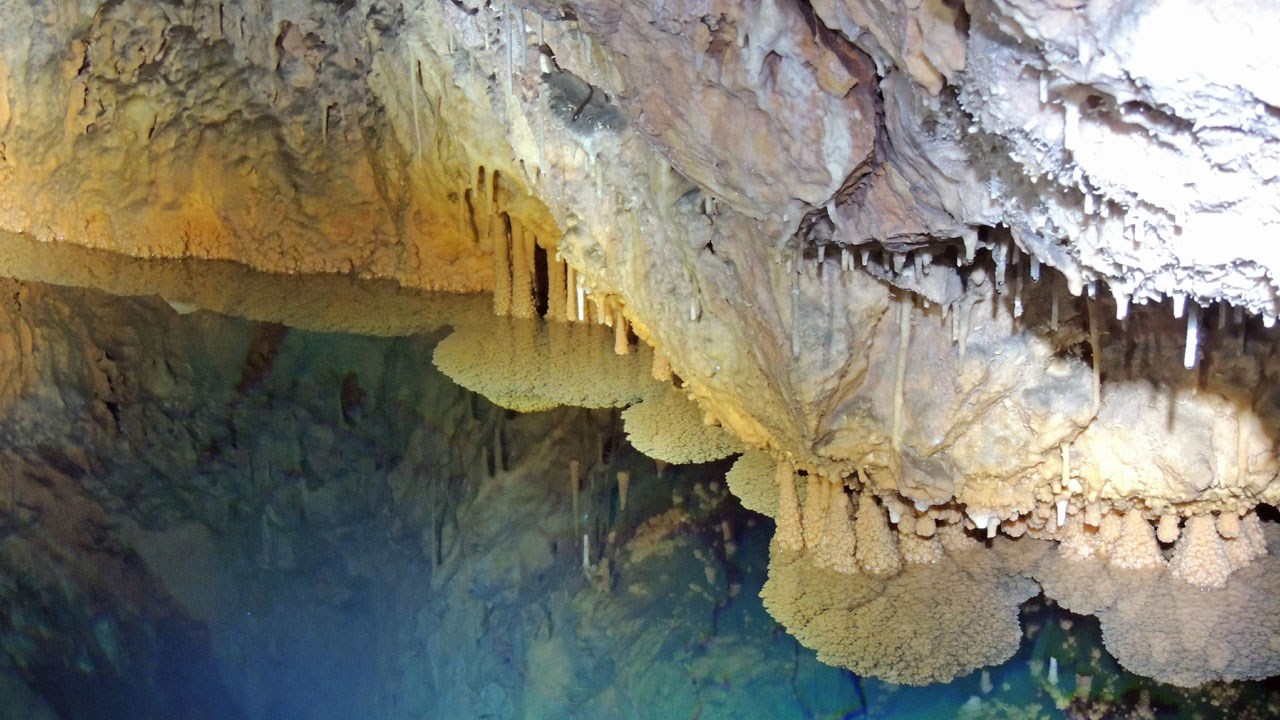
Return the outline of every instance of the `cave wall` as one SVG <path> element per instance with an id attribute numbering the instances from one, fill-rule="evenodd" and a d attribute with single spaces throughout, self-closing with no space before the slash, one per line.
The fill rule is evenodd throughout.
<path id="1" fill-rule="evenodd" d="M 1049 408 L 1018 400 L 1032 418 L 991 418 L 995 400 L 1044 395 L 1049 357 L 1067 342 L 1020 315 L 1023 304 L 1041 309 L 1063 290 L 1100 299 L 1097 312 L 1123 318 L 1130 308 L 1172 296 L 1175 313 L 1199 324 L 1202 304 L 1274 318 L 1267 257 L 1250 243 L 1270 221 L 1266 139 L 1274 134 L 1265 75 L 1200 65 L 1193 80 L 1174 73 L 1147 38 L 1199 25 L 1198 43 L 1222 43 L 1243 9 L 1205 16 L 1199 5 L 1129 3 L 1078 12 L 1031 4 L 928 2 L 914 9 L 859 3 L 770 2 L 646 6 L 443 3 L 414 10 L 392 3 L 148 6 L 14 5 L 3 65 L 4 229 L 33 240 L 65 242 L 142 258 L 220 258 L 276 273 L 343 273 L 428 289 L 525 294 L 574 281 L 664 354 L 709 414 L 744 440 L 836 476 L 866 469 L 895 485 L 926 474 L 972 478 L 974 503 L 985 500 L 984 482 L 1045 484 L 1058 448 L 1079 436 L 1099 413 L 1139 425 L 1138 401 L 1086 399 L 1074 388 Z M 1270 403 L 1237 393 L 1202 410 L 1172 435 L 1223 436 L 1240 407 L 1237 469 L 1205 457 L 1161 459 L 1170 493 L 1145 488 L 1157 505 L 1265 500 L 1275 457 L 1264 452 Z M 1126 499 L 1137 480 L 1105 477 L 1138 472 L 1100 443 L 1083 442 L 1077 455 L 1090 470 L 1070 497 Z M 922 312 L 917 344 L 952 333 L 958 347 L 903 348 L 934 372 L 896 379 L 892 316 L 905 297 Z M 966 378 L 962 354 L 991 369 L 1006 351 L 1037 359 L 1021 379 Z M 1203 496 L 1192 477 L 1206 472 L 1243 488 L 1224 497 Z M 1110 371 L 1108 380 L 1150 376 L 1165 356 Z M 522 283 L 535 265 L 508 270 L 533 245 L 550 275 Z M 1256 42 L 1229 43 L 1240 67 L 1254 68 Z M 956 446 L 959 424 L 1003 441 Z M 1029 490 L 999 501 L 1005 514 L 1028 508 Z M 1140 175 L 1118 173 L 1139 155 L 1154 171 Z M 952 378 L 949 398 L 925 399 L 941 378 Z M 1080 302 L 1068 300 L 1062 314 L 1086 325 Z M 1109 327 L 1100 354 L 1119 348 Z M 1029 289 L 1043 272 L 1055 289 Z M 1244 375 L 1265 377 L 1254 357 Z"/>
<path id="2" fill-rule="evenodd" d="M 1274 81 L 1262 32 L 1275 10 L 1244 3 L 1122 2 L 1070 7 L 1038 2 L 857 2 L 499 3 L 462 0 L 416 6 L 365 0 L 344 3 L 0 4 L 12 22 L 0 33 L 0 240 L 10 273 L 74 285 L 112 286 L 116 264 L 86 273 L 70 245 L 140 260 L 228 260 L 265 273 L 344 275 L 425 290 L 488 291 L 499 315 L 614 326 L 619 351 L 638 341 L 654 347 L 656 376 L 674 378 L 706 418 L 781 467 L 865 495 L 905 533 L 918 522 L 980 534 L 1036 537 L 1129 563 L 1105 532 L 1130 515 L 1146 557 L 1158 555 L 1182 581 L 1220 587 L 1241 564 L 1224 550 L 1257 505 L 1277 502 L 1274 251 L 1256 241 L 1276 222 Z M 271 293 L 233 304 L 242 277 L 232 272 L 189 294 L 164 263 L 148 262 L 123 293 L 159 292 L 180 308 L 209 307 L 279 321 Z M 472 308 L 430 318 L 484 334 L 486 320 Z M 379 332 L 409 332 L 412 302 Z M 29 393 L 18 374 L 7 395 Z M 31 255 L 32 242 L 60 249 Z"/>

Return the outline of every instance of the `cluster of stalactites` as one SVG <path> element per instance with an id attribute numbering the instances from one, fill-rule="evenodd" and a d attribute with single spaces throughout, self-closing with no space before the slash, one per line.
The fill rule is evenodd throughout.
<path id="1" fill-rule="evenodd" d="M 788 269 L 799 267 L 792 277 L 821 275 L 833 271 L 827 259 L 838 251 L 840 271 L 861 268 L 871 275 L 910 292 L 911 303 L 928 308 L 931 300 L 941 304 L 944 317 L 950 317 L 950 331 L 962 362 L 966 356 L 968 336 L 977 322 L 978 302 L 993 295 L 1010 299 L 996 304 L 996 308 L 1007 307 L 1013 319 L 1021 318 L 1026 308 L 1023 296 L 1046 277 L 1048 287 L 1038 294 L 1049 299 L 1049 329 L 1057 334 L 1064 289 L 1084 301 L 1090 350 L 1094 359 L 1102 356 L 1099 309 L 1103 304 L 1113 309 L 1117 322 L 1127 319 L 1131 307 L 1165 303 L 1165 296 L 1150 290 L 1136 291 L 1122 278 L 1084 277 L 1074 272 L 1062 273 L 1051 267 L 1042 267 L 1041 261 L 1010 239 L 978 241 L 976 233 L 965 239 L 963 252 L 954 252 L 956 267 L 968 267 L 965 285 L 977 290 L 955 297 L 955 288 L 936 281 L 930 284 L 930 269 L 949 248 L 925 247 L 905 252 L 895 252 L 867 245 L 853 248 L 836 243 L 820 244 L 810 258 L 800 246 L 795 257 L 786 259 Z M 1174 318 L 1185 319 L 1184 366 L 1189 369 L 1195 368 L 1205 351 L 1200 347 L 1205 326 L 1212 321 L 1219 332 L 1230 327 L 1243 343 L 1246 314 L 1242 308 L 1174 292 L 1166 297 Z M 1100 405 L 1101 362 L 1093 362 L 1094 405 Z M 1262 313 L 1263 326 L 1270 329 L 1278 322 L 1275 312 Z M 989 261 L 978 259 L 979 246 L 989 253 Z M 1100 284 L 1111 290 L 1108 300 L 1099 291 Z M 833 223 L 837 223 L 837 214 L 829 208 Z"/>
<path id="2" fill-rule="evenodd" d="M 1101 301 L 1098 285 L 1104 284 L 1109 288 L 1116 321 L 1124 321 L 1129 314 L 1131 305 L 1161 304 L 1165 296 L 1152 290 L 1136 291 L 1126 278 L 1085 277 L 1073 272 L 1051 275 L 1051 302 L 1050 325 L 1053 332 L 1058 330 L 1060 295 L 1063 284 L 1073 296 L 1085 298 L 1089 322 L 1091 350 L 1097 357 L 1099 349 L 1099 337 L 1095 333 L 1098 322 L 1096 305 Z M 1040 260 L 1010 239 L 984 242 L 995 270 L 991 283 L 997 295 L 1012 294 L 1012 313 L 1015 318 L 1023 316 L 1023 288 L 1039 282 L 1043 274 Z M 1184 365 L 1189 370 L 1196 366 L 1202 353 L 1200 343 L 1211 302 L 1179 292 L 1172 292 L 1167 296 L 1174 318 L 1185 319 Z M 884 278 L 895 279 L 903 274 L 920 276 L 921 254 L 926 268 L 934 257 L 927 248 L 904 257 L 896 253 L 888 260 L 868 264 L 864 253 L 864 263 L 872 273 Z M 973 302 L 971 298 L 957 303 L 959 311 L 953 314 L 953 338 L 959 345 L 962 359 Z M 1245 310 L 1220 301 L 1216 305 L 1216 323 L 1218 329 L 1241 327 L 1245 321 Z M 965 254 L 957 257 L 957 264 L 972 264 L 975 258 L 974 237 L 965 241 Z M 982 268 L 975 268 L 976 274 L 970 274 L 969 283 L 982 286 L 988 278 Z M 1262 316 L 1264 326 L 1271 329 L 1276 323 L 1276 313 L 1265 311 Z M 1094 362 L 1096 391 L 1099 366 Z M 1091 208 L 1091 202 L 1086 202 L 1086 208 Z"/>
<path id="3" fill-rule="evenodd" d="M 1059 552 L 1074 558 L 1100 558 L 1121 569 L 1166 568 L 1173 576 L 1205 589 L 1224 586 L 1232 573 L 1267 553 L 1261 522 L 1254 511 L 1224 510 L 1220 512 L 1192 515 L 1184 521 L 1174 512 L 1153 512 L 1135 506 L 1124 510 L 1109 508 L 1098 502 L 1080 505 L 1061 497 L 1051 504 L 1040 504 L 1027 513 L 1001 520 L 995 513 L 969 508 L 963 513 L 947 507 L 931 508 L 930 512 L 940 522 L 962 522 L 993 537 L 1000 533 L 1015 538 L 1025 535 L 1059 542 Z"/>
<path id="4" fill-rule="evenodd" d="M 798 475 L 789 463 L 778 464 L 776 478 L 779 499 L 777 539 L 783 549 L 808 554 L 815 566 L 843 574 L 862 573 L 875 577 L 889 577 L 901 572 L 905 564 L 928 564 L 937 562 L 942 556 L 943 544 L 935 524 L 927 517 L 903 510 L 903 506 L 892 498 L 883 501 L 867 488 L 857 489 L 861 484 L 855 478 L 852 491 L 843 480 L 832 480 L 815 473 L 807 476 L 803 506 L 796 486 Z"/>
<path id="5" fill-rule="evenodd" d="M 493 305 L 495 314 L 523 319 L 533 319 L 538 317 L 535 295 L 537 287 L 537 255 L 540 245 L 536 236 L 508 214 L 502 212 L 496 221 L 501 225 L 493 234 Z M 583 277 L 557 253 L 547 261 L 546 290 L 547 309 L 543 319 L 563 323 L 594 323 L 613 328 L 615 337 L 614 348 L 618 355 L 630 353 L 632 337 L 622 304 L 616 296 L 593 293 Z"/>
<path id="6" fill-rule="evenodd" d="M 1127 570 L 1162 569 L 1191 584 L 1208 589 L 1223 587 L 1233 572 L 1247 566 L 1267 552 L 1261 522 L 1254 511 L 1192 515 L 1181 528 L 1177 514 L 1158 514 L 1154 523 L 1143 509 L 1107 510 L 1096 504 L 1076 510 L 1064 503 L 1001 522 L 993 514 L 942 506 L 914 508 L 893 495 L 879 497 L 854 479 L 852 492 L 843 481 L 834 481 L 817 474 L 807 475 L 803 504 L 797 486 L 799 476 L 789 463 L 779 463 L 776 478 L 779 499 L 777 540 L 787 550 L 808 553 L 816 566 L 847 574 L 857 572 L 880 577 L 894 576 L 907 564 L 937 563 L 945 547 L 975 544 L 964 534 L 970 530 L 984 531 L 991 538 L 1001 530 L 1010 537 L 1028 536 L 1057 541 L 1059 552 L 1071 558 L 1102 558 L 1114 567 Z"/>
<path id="7" fill-rule="evenodd" d="M 1083 512 L 1071 516 L 1057 534 L 1060 552 L 1076 558 L 1101 557 L 1116 567 L 1130 569 L 1166 567 L 1172 575 L 1193 585 L 1208 589 L 1224 587 L 1232 573 L 1247 566 L 1267 553 L 1265 536 L 1258 515 L 1252 511 L 1241 514 L 1235 511 L 1191 515 L 1179 528 L 1179 517 L 1173 514 L 1160 514 L 1154 527 L 1140 510 L 1132 509 L 1126 512 L 1106 511 Z M 1164 551 L 1161 545 L 1172 546 Z"/>

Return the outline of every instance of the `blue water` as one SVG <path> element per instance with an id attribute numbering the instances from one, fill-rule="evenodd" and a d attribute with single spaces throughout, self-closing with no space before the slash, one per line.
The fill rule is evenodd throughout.
<path id="1" fill-rule="evenodd" d="M 773 621 L 760 604 L 772 526 L 717 490 L 726 465 L 659 470 L 619 442 L 616 415 L 575 410 L 515 417 L 452 385 L 429 366 L 430 338 L 383 340 L 290 331 L 267 372 L 242 385 L 240 395 L 185 408 L 195 447 L 189 465 L 175 470 L 146 457 L 116 457 L 76 482 L 96 493 L 109 515 L 75 556 L 104 571 L 96 586 L 70 570 L 76 562 L 40 543 L 40 524 L 18 525 L 16 509 L 0 517 L 0 718 L 152 719 L 553 718 L 846 718 L 1277 717 L 1275 683 L 1236 683 L 1188 693 L 1123 673 L 1102 647 L 1096 621 L 1067 614 L 1036 598 L 1025 606 L 1024 625 L 1033 629 L 1013 660 L 940 686 L 904 688 L 822 665 Z M 198 521 L 208 539 L 165 563 L 133 553 L 122 537 L 126 516 L 174 544 L 173 528 Z M 579 515 L 575 524 L 566 469 L 571 458 L 585 461 Z M 620 469 L 633 477 L 625 512 L 614 479 Z M 652 518 L 684 518 L 659 533 Z M 581 535 L 588 535 L 589 571 L 583 569 Z M 1058 661 L 1057 685 L 1048 679 L 1048 658 Z M 129 487 L 127 501 L 100 498 Z"/>

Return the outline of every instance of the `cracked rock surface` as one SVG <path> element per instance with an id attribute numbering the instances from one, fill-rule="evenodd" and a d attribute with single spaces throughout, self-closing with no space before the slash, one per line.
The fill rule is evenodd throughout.
<path id="1" fill-rule="evenodd" d="M 1225 528 L 1260 504 L 1277 503 L 1276 258 L 1277 188 L 1280 87 L 1267 34 L 1280 10 L 1238 0 L 1069 4 L 1037 1 L 681 0 L 666 3 L 433 1 L 418 7 L 389 1 L 153 4 L 1 3 L 0 155 L 0 242 L 9 258 L 31 241 L 94 248 L 137 259 L 228 259 L 268 273 L 328 273 L 454 292 L 491 290 L 499 314 L 611 325 L 619 350 L 644 341 L 705 417 L 760 453 L 920 514 L 913 522 L 1066 542 L 1070 526 L 1104 534 L 1106 518 L 1132 512 L 1172 533 L 1193 520 L 1202 543 L 1209 513 Z M 113 283 L 51 252 L 46 266 L 9 260 L 7 273 L 103 288 Z M 272 301 L 257 299 L 235 310 L 258 318 Z M 483 333 L 483 320 L 471 314 L 454 322 Z M 170 277 L 156 286 L 184 308 Z M 1226 583 L 1230 567 L 1195 575 Z M 146 291 L 146 273 L 128 291 Z"/>

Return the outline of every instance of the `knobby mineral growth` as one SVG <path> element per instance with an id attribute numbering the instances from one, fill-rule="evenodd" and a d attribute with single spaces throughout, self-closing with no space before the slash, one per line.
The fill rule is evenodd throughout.
<path id="1" fill-rule="evenodd" d="M 1280 92 L 1265 35 L 1280 9 L 1200 0 L 1060 7 L 1027 0 L 903 5 L 870 0 L 632 3 L 604 0 L 502 2 L 200 2 L 163 7 L 132 0 L 106 5 L 0 1 L 0 184 L 0 253 L 9 274 L 131 293 L 162 292 L 175 308 L 211 307 L 250 315 L 280 312 L 267 292 L 235 304 L 157 260 L 221 259 L 269 273 L 340 273 L 353 282 L 383 279 L 424 290 L 491 291 L 495 319 L 470 311 L 436 313 L 457 327 L 434 360 L 461 383 L 521 411 L 567 404 L 625 407 L 632 442 L 663 461 L 706 460 L 745 450 L 729 480 L 746 504 L 779 520 L 767 606 L 829 662 L 907 682 L 934 682 L 1007 657 L 1016 647 L 1016 605 L 1039 587 L 1072 609 L 1100 614 L 1109 647 L 1132 669 L 1180 684 L 1276 674 L 1280 610 L 1267 587 L 1274 564 L 1257 507 L 1276 504 L 1275 249 L 1255 242 L 1276 226 Z M 918 627 L 895 659 L 872 627 Z M 958 598 L 948 613 L 930 615 L 906 600 L 944 592 Z M 124 262 L 86 273 L 74 252 L 92 247 Z M 1143 594 L 1170 599 L 1157 614 L 1136 609 Z"/>

